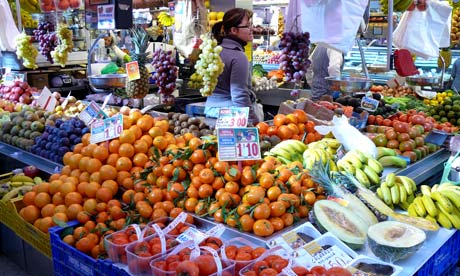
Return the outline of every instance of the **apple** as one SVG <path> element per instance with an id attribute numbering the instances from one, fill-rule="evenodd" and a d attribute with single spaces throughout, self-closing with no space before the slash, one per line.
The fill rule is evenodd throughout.
<path id="1" fill-rule="evenodd" d="M 23 171 L 24 175 L 28 176 L 32 178 L 33 178 L 39 175 L 40 171 L 39 170 L 36 166 L 30 165 L 25 167 L 24 166 Z"/>

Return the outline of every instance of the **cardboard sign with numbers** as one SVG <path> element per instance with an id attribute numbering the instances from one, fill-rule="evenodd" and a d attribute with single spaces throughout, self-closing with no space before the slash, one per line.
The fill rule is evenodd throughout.
<path id="1" fill-rule="evenodd" d="M 226 161 L 256 160 L 261 159 L 258 128 L 252 127 L 250 128 L 219 128 L 217 134 L 218 140 L 218 144 L 219 160 Z"/>
<path id="2" fill-rule="evenodd" d="M 91 132 L 90 143 L 97 143 L 113 139 L 119 137 L 123 129 L 123 116 L 120 114 L 103 120 L 98 120 L 91 124 Z"/>

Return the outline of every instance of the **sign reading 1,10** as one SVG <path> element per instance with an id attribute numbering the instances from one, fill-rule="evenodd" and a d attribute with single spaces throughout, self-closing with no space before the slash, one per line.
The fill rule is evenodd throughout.
<path id="1" fill-rule="evenodd" d="M 240 157 L 254 157 L 259 155 L 259 147 L 258 143 L 254 142 L 250 143 L 239 143 L 236 145 L 237 149 L 237 156 Z"/>

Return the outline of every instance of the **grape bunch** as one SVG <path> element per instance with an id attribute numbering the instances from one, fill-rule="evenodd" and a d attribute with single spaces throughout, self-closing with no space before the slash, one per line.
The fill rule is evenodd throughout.
<path id="1" fill-rule="evenodd" d="M 164 51 L 161 49 L 157 49 L 153 54 L 152 65 L 154 69 L 154 73 L 152 77 L 158 87 L 158 91 L 163 95 L 162 100 L 164 104 L 174 104 L 174 98 L 172 94 L 176 88 L 176 81 L 178 70 L 175 64 L 175 58 L 172 54 L 172 51 Z"/>
<path id="2" fill-rule="evenodd" d="M 51 53 L 55 48 L 57 46 L 58 38 L 55 32 L 55 26 L 50 22 L 40 22 L 37 28 L 33 32 L 35 41 L 39 41 L 39 49 L 41 54 L 46 57 L 47 60 L 51 63 L 53 63 L 53 59 Z"/>
<path id="3" fill-rule="evenodd" d="M 54 61 L 62 67 L 65 67 L 65 63 L 67 62 L 68 55 L 71 51 L 72 52 L 73 45 L 72 36 L 72 32 L 67 28 L 69 27 L 65 24 L 59 24 L 57 28 L 57 37 L 59 41 L 59 43 L 53 51 L 51 51 L 51 56 Z"/>
<path id="4" fill-rule="evenodd" d="M 281 54 L 275 54 L 271 55 L 268 59 L 267 63 L 270 64 L 280 64 L 280 62 Z"/>
<path id="5" fill-rule="evenodd" d="M 205 97 L 210 96 L 215 88 L 217 84 L 217 80 L 219 75 L 223 72 L 224 65 L 220 57 L 220 52 L 222 51 L 222 47 L 217 45 L 217 41 L 211 38 L 206 35 L 201 35 L 202 44 L 199 46 L 202 52 L 199 56 L 199 60 L 196 62 L 195 67 L 196 73 L 202 77 L 203 81 L 203 86 L 200 90 L 200 93 Z"/>
<path id="6" fill-rule="evenodd" d="M 285 80 L 289 82 L 299 83 L 310 65 L 310 60 L 308 60 L 309 48 L 310 41 L 309 40 L 309 32 L 301 33 L 297 33 L 287 32 L 283 33 L 279 46 L 281 50 L 280 65 L 280 69 L 284 70 L 286 75 Z"/>
<path id="7" fill-rule="evenodd" d="M 24 67 L 32 69 L 35 69 L 39 67 L 36 64 L 36 58 L 38 54 L 38 53 L 37 49 L 33 46 L 31 42 L 32 38 L 33 37 L 29 36 L 23 30 L 23 32 L 19 34 L 16 38 L 17 45 L 16 54 L 19 59 L 23 58 L 23 63 Z"/>

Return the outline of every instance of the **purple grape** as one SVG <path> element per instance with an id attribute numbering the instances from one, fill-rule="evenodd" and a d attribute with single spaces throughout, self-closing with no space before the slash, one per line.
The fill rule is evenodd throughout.
<path id="1" fill-rule="evenodd" d="M 310 43 L 309 38 L 309 33 L 292 33 L 288 32 L 283 34 L 280 43 L 281 53 L 278 59 L 281 69 L 284 70 L 286 77 L 286 81 L 291 82 L 300 82 L 311 62 L 308 60 L 309 46 Z"/>

